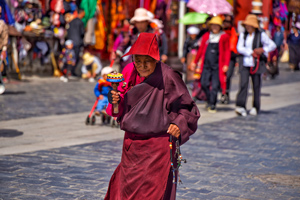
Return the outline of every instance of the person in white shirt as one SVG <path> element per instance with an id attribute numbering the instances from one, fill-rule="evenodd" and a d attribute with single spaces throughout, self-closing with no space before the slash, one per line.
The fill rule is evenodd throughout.
<path id="1" fill-rule="evenodd" d="M 240 86 L 236 102 L 236 108 L 235 110 L 237 114 L 243 116 L 247 116 L 246 105 L 248 91 L 249 77 L 250 76 L 252 80 L 253 90 L 253 107 L 248 114 L 253 115 L 257 115 L 260 110 L 261 76 L 266 70 L 266 65 L 268 53 L 272 51 L 276 48 L 276 44 L 269 38 L 265 32 L 259 30 L 259 24 L 256 15 L 249 14 L 243 23 L 246 31 L 240 34 L 237 46 L 237 51 L 243 56 L 240 60 Z"/>

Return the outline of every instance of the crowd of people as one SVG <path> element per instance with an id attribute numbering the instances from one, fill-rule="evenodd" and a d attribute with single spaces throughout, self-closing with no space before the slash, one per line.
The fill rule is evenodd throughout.
<path id="1" fill-rule="evenodd" d="M 300 22 L 294 23 L 289 34 L 284 33 L 284 27 L 280 20 L 274 21 L 272 29 L 266 30 L 261 29 L 256 15 L 248 15 L 243 23 L 244 31 L 238 34 L 233 25 L 234 15 L 226 14 L 221 16 L 207 17 L 206 24 L 187 26 L 187 37 L 182 50 L 184 55 L 180 60 L 188 69 L 182 69 L 193 76 L 186 81 L 193 81 L 192 95 L 195 101 L 202 100 L 207 101 L 207 110 L 212 113 L 216 113 L 216 107 L 218 100 L 218 93 L 221 92 L 220 102 L 224 104 L 230 104 L 230 96 L 231 78 L 234 73 L 235 66 L 239 65 L 240 79 L 240 89 L 236 101 L 236 112 L 243 116 L 248 115 L 245 108 L 249 76 L 252 80 L 254 95 L 253 107 L 249 113 L 255 115 L 259 113 L 260 107 L 261 76 L 275 78 L 279 73 L 278 66 L 279 56 L 289 51 L 289 61 L 291 70 L 299 70 L 299 52 L 300 41 L 299 36 Z M 67 83 L 70 76 L 78 76 L 91 82 L 96 82 L 102 75 L 100 71 L 104 68 L 99 57 L 89 51 L 89 47 L 95 40 L 93 30 L 92 16 L 96 14 L 87 13 L 76 1 L 63 1 L 55 0 L 51 1 L 49 15 L 42 16 L 38 1 L 23 1 L 19 0 L 14 11 L 16 29 L 21 32 L 36 30 L 49 27 L 60 40 L 61 50 L 58 60 L 61 75 L 60 80 Z M 165 63 L 168 59 L 168 39 L 163 22 L 145 8 L 136 8 L 133 18 L 120 21 L 116 31 L 109 60 L 120 66 L 113 69 L 121 73 L 125 66 L 132 62 L 132 56 L 122 56 L 128 52 L 139 36 L 143 32 L 155 34 L 159 46 L 160 60 Z M 8 32 L 5 24 L 1 29 L 1 59 L 5 60 L 8 42 Z M 49 55 L 49 45 L 44 41 L 37 41 L 35 50 L 40 52 L 44 56 Z M 19 54 L 23 56 L 25 45 L 20 45 Z M 76 72 L 77 67 L 81 69 L 80 73 Z M 2 64 L 2 70 L 5 74 L 5 68 Z M 24 43 L 24 37 L 20 43 Z M 6 23 L 1 19 L 2 24 Z"/>
<path id="2" fill-rule="evenodd" d="M 283 31 L 284 27 L 280 20 L 273 24 L 273 28 L 268 30 L 261 29 L 257 15 L 249 13 L 242 23 L 244 30 L 238 33 L 233 24 L 234 16 L 230 14 L 207 17 L 205 24 L 188 26 L 186 30 L 187 36 L 182 50 L 183 56 L 179 61 L 188 68 L 182 70 L 187 73 L 187 80 L 183 80 L 181 74 L 168 65 L 168 38 L 165 32 L 163 21 L 145 8 L 137 8 L 132 18 L 122 20 L 115 35 L 110 56 L 111 66 L 103 66 L 101 60 L 90 50 L 90 44 L 95 43 L 94 20 L 90 21 L 97 10 L 83 6 L 79 7 L 76 1 L 53 0 L 50 6 L 52 11 L 49 15 L 52 21 L 40 17 L 39 8 L 32 2 L 19 1 L 15 11 L 18 31 L 38 30 L 40 24 L 52 26 L 52 31 L 60 40 L 61 48 L 59 54 L 58 61 L 60 80 L 67 83 L 71 76 L 78 76 L 91 82 L 95 82 L 94 93 L 98 101 L 95 110 L 95 115 L 109 115 L 116 118 L 121 128 L 125 133 L 121 163 L 117 168 L 112 176 L 105 199 L 127 199 L 135 197 L 157 199 L 176 199 L 176 183 L 180 181 L 179 168 L 183 160 L 179 149 L 197 129 L 197 122 L 200 116 L 196 101 L 201 100 L 207 102 L 206 107 L 208 112 L 217 113 L 218 94 L 221 93 L 220 103 L 229 104 L 233 98 L 230 94 L 231 82 L 236 66 L 239 66 L 239 88 L 236 100 L 236 113 L 241 116 L 258 115 L 261 109 L 261 90 L 263 77 L 275 78 L 279 73 L 278 64 L 280 57 L 289 50 L 289 61 L 291 70 L 299 70 L 300 58 L 300 22 L 295 21 L 289 33 Z M 4 21 L 0 19 L 0 53 L 1 65 L 7 56 L 8 29 Z M 114 71 L 122 73 L 124 80 L 115 92 L 108 77 Z M 247 112 L 246 105 L 250 77 L 253 85 L 253 101 L 252 108 Z M 45 41 L 38 41 L 36 47 L 45 57 L 48 53 L 49 47 Z M 191 95 L 186 85 L 193 84 Z M 81 71 L 80 75 L 75 71 L 79 64 Z"/>

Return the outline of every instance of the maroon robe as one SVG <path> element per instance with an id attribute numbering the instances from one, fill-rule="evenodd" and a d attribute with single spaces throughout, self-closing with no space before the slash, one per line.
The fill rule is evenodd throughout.
<path id="1" fill-rule="evenodd" d="M 126 84 L 125 90 L 119 87 L 122 93 L 121 97 L 119 118 L 121 129 L 125 130 L 125 134 L 121 162 L 115 171 L 111 178 L 105 200 L 138 200 L 142 199 L 153 200 L 164 200 L 175 199 L 176 195 L 176 185 L 172 183 L 172 174 L 170 158 L 169 137 L 167 130 L 170 124 L 176 124 L 179 128 L 181 133 L 180 140 L 180 144 L 184 144 L 197 129 L 197 122 L 200 114 L 187 89 L 179 74 L 163 63 L 159 62 L 156 66 L 155 71 L 146 79 L 140 83 L 137 82 L 138 78 L 137 72 L 132 64 L 126 66 L 123 72 Z M 112 114 L 112 106 L 108 105 L 107 112 Z M 173 141 L 173 154 L 174 156 L 175 145 Z M 177 158 L 173 157 L 175 163 Z"/>

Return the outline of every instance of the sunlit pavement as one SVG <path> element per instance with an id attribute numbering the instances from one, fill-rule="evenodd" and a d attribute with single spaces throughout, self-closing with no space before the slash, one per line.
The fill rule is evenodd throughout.
<path id="1" fill-rule="evenodd" d="M 106 192 L 109 180 L 114 170 L 120 161 L 123 133 L 116 128 L 100 125 L 98 121 L 96 126 L 85 126 L 84 121 L 94 101 L 93 92 L 93 84 L 81 81 L 62 83 L 57 79 L 47 78 L 45 79 L 30 79 L 30 82 L 15 82 L 6 85 L 8 93 L 0 97 L 0 155 L 0 199 L 103 199 Z M 202 116 L 199 121 L 198 130 L 182 148 L 183 157 L 188 161 L 181 169 L 180 173 L 183 184 L 178 186 L 177 199 L 272 199 L 300 199 L 300 126 L 299 122 L 300 116 L 300 72 L 291 73 L 282 68 L 281 76 L 274 80 L 264 81 L 262 113 L 257 116 L 238 117 L 233 113 L 234 103 L 227 105 L 218 105 L 218 114 L 210 114 L 205 111 L 203 103 L 198 102 Z M 233 79 L 233 92 L 237 90 L 238 76 Z"/>

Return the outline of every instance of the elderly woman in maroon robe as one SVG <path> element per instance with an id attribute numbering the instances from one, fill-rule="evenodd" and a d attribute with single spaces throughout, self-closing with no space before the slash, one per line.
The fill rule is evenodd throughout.
<path id="1" fill-rule="evenodd" d="M 197 129 L 197 122 L 200 116 L 199 110 L 193 101 L 180 75 L 170 67 L 159 61 L 160 58 L 157 40 L 155 34 L 151 33 L 141 33 L 129 52 L 125 55 L 133 55 L 133 63 L 128 64 L 123 70 L 124 80 L 125 84 L 120 84 L 117 91 L 111 91 L 109 101 L 111 102 L 107 108 L 107 113 L 114 117 L 118 117 L 121 129 L 125 131 L 121 162 L 116 169 L 111 178 L 105 200 L 175 200 L 176 196 L 176 185 L 178 177 L 177 164 L 177 160 L 178 156 L 175 152 L 175 144 L 180 145 L 184 144 Z M 113 105 L 118 103 L 119 107 L 118 114 L 114 113 Z M 170 154 L 170 141 L 172 137 L 173 148 Z"/>

